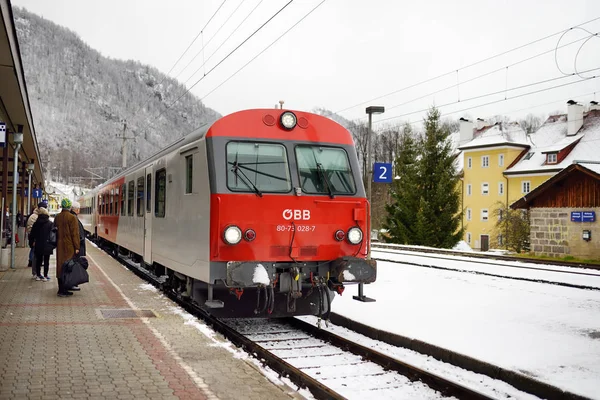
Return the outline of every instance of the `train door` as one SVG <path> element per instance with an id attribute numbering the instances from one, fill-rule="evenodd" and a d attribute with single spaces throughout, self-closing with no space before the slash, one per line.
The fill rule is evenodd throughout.
<path id="1" fill-rule="evenodd" d="M 145 169 L 146 175 L 146 180 L 145 184 L 146 188 L 145 193 L 146 197 L 145 201 L 144 224 L 144 262 L 149 265 L 153 264 L 152 255 L 152 249 L 151 245 L 152 241 L 152 215 L 153 199 L 152 192 L 153 194 L 152 175 L 152 167 L 148 167 Z"/>

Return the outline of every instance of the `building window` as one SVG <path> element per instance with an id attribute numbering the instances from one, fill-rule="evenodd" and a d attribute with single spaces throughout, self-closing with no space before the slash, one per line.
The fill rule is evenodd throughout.
<path id="1" fill-rule="evenodd" d="M 498 191 L 499 195 L 502 195 L 504 192 L 504 186 L 503 182 L 499 182 L 498 185 Z"/>
<path id="2" fill-rule="evenodd" d="M 488 195 L 489 193 L 489 184 L 485 182 L 481 184 L 481 194 L 484 195 Z"/>
<path id="3" fill-rule="evenodd" d="M 525 194 L 529 193 L 530 191 L 530 181 L 522 181 L 522 193 Z"/>
<path id="4" fill-rule="evenodd" d="M 188 155 L 190 156 L 186 156 L 185 160 L 186 166 L 186 188 L 185 193 L 188 194 L 192 193 L 193 171 L 193 155 Z"/>
<path id="5" fill-rule="evenodd" d="M 466 210 L 466 217 L 467 221 L 470 221 L 471 219 L 471 210 L 472 209 L 468 208 Z"/>
<path id="6" fill-rule="evenodd" d="M 128 200 L 127 215 L 129 216 L 133 216 L 134 210 L 134 195 L 135 197 L 134 190 L 135 188 L 134 181 L 130 181 L 128 184 Z"/>
<path id="7" fill-rule="evenodd" d="M 489 167 L 489 156 L 482 156 L 481 159 L 481 165 L 484 169 L 485 168 Z"/>
<path id="8" fill-rule="evenodd" d="M 467 184 L 467 195 L 470 196 L 471 196 L 472 192 L 472 186 L 471 184 Z"/>
<path id="9" fill-rule="evenodd" d="M 503 218 L 503 211 L 504 210 L 500 209 L 498 211 L 498 220 L 500 220 L 500 222 Z"/>
<path id="10" fill-rule="evenodd" d="M 467 159 L 467 165 L 469 169 L 472 168 L 472 159 L 473 158 L 469 157 Z"/>
<path id="11" fill-rule="evenodd" d="M 498 245 L 501 246 L 503 245 L 503 238 L 502 234 L 499 234 L 497 239 L 498 241 Z"/>
<path id="12" fill-rule="evenodd" d="M 144 214 L 144 177 L 142 176 L 137 179 L 137 216 L 143 216 Z"/>
<path id="13" fill-rule="evenodd" d="M 467 243 L 470 244 L 471 242 L 471 238 L 472 236 L 470 232 L 467 232 Z"/>
<path id="14" fill-rule="evenodd" d="M 527 160 L 531 159 L 534 154 L 534 152 L 530 152 L 526 154 L 524 158 L 524 160 Z"/>
<path id="15" fill-rule="evenodd" d="M 557 153 L 549 153 L 547 154 L 547 158 L 546 160 L 547 164 L 556 164 L 557 162 Z"/>
<path id="16" fill-rule="evenodd" d="M 488 210 L 486 209 L 482 209 L 481 212 L 481 220 L 484 221 L 488 221 Z"/>
<path id="17" fill-rule="evenodd" d="M 166 169 L 162 169 L 157 171 L 155 177 L 155 216 L 157 217 L 164 218 L 166 210 Z"/>
<path id="18" fill-rule="evenodd" d="M 503 167 L 504 165 L 504 154 L 499 154 L 498 162 L 500 167 Z"/>

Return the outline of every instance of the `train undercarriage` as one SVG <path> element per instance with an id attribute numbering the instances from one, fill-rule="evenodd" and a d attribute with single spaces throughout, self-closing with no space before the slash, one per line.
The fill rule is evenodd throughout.
<path id="1" fill-rule="evenodd" d="M 211 284 L 192 278 L 158 264 L 146 265 L 141 256 L 101 239 L 100 246 L 116 257 L 144 268 L 158 278 L 162 283 L 162 289 L 172 291 L 179 296 L 192 302 L 214 316 L 221 318 L 273 318 L 303 315 L 314 315 L 327 319 L 331 309 L 331 303 L 337 294 L 342 295 L 345 288 L 344 283 L 367 283 L 375 281 L 376 273 L 376 262 L 352 257 L 345 257 L 332 261 L 318 262 L 293 262 L 271 263 L 247 262 L 230 262 L 226 264 L 227 278 L 218 280 Z"/>

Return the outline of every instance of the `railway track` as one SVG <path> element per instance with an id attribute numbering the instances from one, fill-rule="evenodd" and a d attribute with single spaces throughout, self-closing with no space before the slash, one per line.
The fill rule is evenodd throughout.
<path id="1" fill-rule="evenodd" d="M 392 358 L 295 318 L 277 319 L 272 320 L 220 319 L 211 316 L 198 306 L 188 303 L 171 291 L 162 292 L 192 314 L 201 319 L 233 343 L 255 356 L 276 372 L 288 378 L 300 388 L 307 388 L 316 399 L 372 399 L 398 398 L 398 393 L 404 393 L 406 398 L 423 398 L 492 399 L 486 395 L 445 378 Z M 162 280 L 130 260 L 121 256 L 115 257 L 115 252 L 108 252 L 137 275 L 157 287 L 162 288 Z"/>
<path id="2" fill-rule="evenodd" d="M 436 265 L 432 265 L 382 257 L 372 257 L 377 260 L 398 263 L 400 262 L 404 264 L 430 268 L 451 271 L 472 273 L 475 274 L 517 280 L 540 283 L 550 284 L 572 288 L 592 290 L 600 290 L 600 287 L 596 286 L 578 284 L 537 278 L 531 278 L 505 275 L 483 271 L 479 271 L 470 269 L 455 268 Z M 373 246 L 373 251 L 396 255 L 402 255 L 415 256 L 417 255 L 422 258 L 438 259 L 456 261 L 461 261 L 452 257 L 469 257 L 468 253 L 452 254 L 448 253 L 438 254 L 431 251 L 424 254 L 417 250 L 406 250 L 402 248 L 393 247 L 388 250 Z M 477 261 L 477 265 L 489 265 L 518 270 L 540 271 L 554 273 L 558 275 L 564 274 L 569 275 L 600 277 L 599 273 L 558 270 L 540 267 L 533 267 L 522 265 L 509 265 L 499 262 L 481 261 Z M 529 260 L 520 260 L 522 262 L 529 262 Z"/>
<path id="3" fill-rule="evenodd" d="M 488 254 L 469 252 L 464 252 L 446 249 L 432 249 L 424 247 L 418 247 L 381 243 L 372 243 L 371 250 L 392 249 L 403 251 L 417 252 L 423 254 L 430 253 L 484 259 L 490 259 L 506 261 L 514 261 L 534 264 L 553 265 L 566 267 L 581 268 L 595 270 L 600 270 L 600 263 L 575 262 L 549 259 L 540 259 L 520 257 L 506 255 Z"/>

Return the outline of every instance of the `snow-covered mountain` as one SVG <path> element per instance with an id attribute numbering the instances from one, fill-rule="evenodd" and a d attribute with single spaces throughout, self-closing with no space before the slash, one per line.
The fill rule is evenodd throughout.
<path id="1" fill-rule="evenodd" d="M 46 178 L 67 182 L 69 177 L 90 175 L 85 169 L 89 168 L 121 166 L 121 140 L 116 136 L 123 134 L 125 121 L 127 126 L 126 137 L 135 137 L 135 142 L 128 141 L 128 165 L 147 156 L 205 123 L 215 121 L 220 115 L 191 94 L 186 94 L 174 105 L 175 100 L 185 91 L 185 87 L 152 67 L 131 60 L 125 61 L 107 58 L 88 46 L 73 32 L 16 6 L 13 10 L 36 132 L 39 142 L 42 161 L 46 168 Z M 109 170 L 93 170 L 106 178 Z"/>

